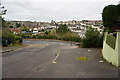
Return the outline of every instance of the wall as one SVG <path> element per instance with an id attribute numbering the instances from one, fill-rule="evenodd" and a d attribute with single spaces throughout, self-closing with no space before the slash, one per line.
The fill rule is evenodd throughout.
<path id="1" fill-rule="evenodd" d="M 110 63 L 111 63 L 116 66 L 120 66 L 120 32 L 117 32 L 117 36 L 115 45 L 115 49 L 111 48 L 106 42 L 107 37 L 108 33 L 106 31 L 104 38 L 103 44 L 103 48 L 102 52 L 104 59 L 105 59 Z"/>

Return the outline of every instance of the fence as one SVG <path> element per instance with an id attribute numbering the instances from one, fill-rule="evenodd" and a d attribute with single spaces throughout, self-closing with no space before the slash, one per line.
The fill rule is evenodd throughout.
<path id="1" fill-rule="evenodd" d="M 104 59 L 108 61 L 110 63 L 111 63 L 116 66 L 120 66 L 120 32 L 117 32 L 116 38 L 113 34 L 113 33 L 108 34 L 106 31 L 104 34 L 103 48 L 102 52 Z"/>

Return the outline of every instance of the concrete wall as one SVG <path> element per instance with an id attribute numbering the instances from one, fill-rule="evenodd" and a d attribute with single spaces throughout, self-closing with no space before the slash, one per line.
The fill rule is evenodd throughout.
<path id="1" fill-rule="evenodd" d="M 120 32 L 118 32 L 118 63 L 120 67 Z"/>
<path id="2" fill-rule="evenodd" d="M 116 44 L 115 49 L 111 48 L 107 43 L 106 45 L 106 38 L 108 34 L 106 33 L 105 32 L 105 37 L 103 38 L 105 38 L 103 42 L 103 48 L 102 52 L 104 59 L 105 59 L 110 63 L 111 63 L 116 66 L 120 66 L 120 32 L 117 32 Z"/>

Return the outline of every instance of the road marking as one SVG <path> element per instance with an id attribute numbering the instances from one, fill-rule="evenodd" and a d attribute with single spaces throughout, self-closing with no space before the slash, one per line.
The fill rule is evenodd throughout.
<path id="1" fill-rule="evenodd" d="M 52 62 L 54 64 L 58 63 L 56 61 L 58 58 L 60 54 L 60 47 L 57 54 L 57 55 Z"/>

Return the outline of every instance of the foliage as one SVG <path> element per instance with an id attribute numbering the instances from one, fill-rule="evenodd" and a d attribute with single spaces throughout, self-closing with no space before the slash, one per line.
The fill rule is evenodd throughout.
<path id="1" fill-rule="evenodd" d="M 22 25 L 20 23 L 16 23 L 16 28 L 20 27 Z"/>
<path id="2" fill-rule="evenodd" d="M 23 31 L 29 32 L 29 29 L 28 29 L 24 27 L 22 30 Z"/>
<path id="3" fill-rule="evenodd" d="M 42 29 L 42 33 L 43 32 L 46 30 Z"/>
<path id="4" fill-rule="evenodd" d="M 81 42 L 83 48 L 84 47 L 89 47 L 87 48 L 92 47 L 101 47 L 102 45 L 102 37 L 98 31 L 94 31 L 94 29 L 93 28 L 89 28 L 86 33 L 84 38 L 82 40 L 82 44 Z"/>
<path id="5" fill-rule="evenodd" d="M 61 39 L 67 41 L 71 41 L 80 42 L 81 40 L 81 38 L 77 36 L 73 35 L 66 35 Z"/>
<path id="6" fill-rule="evenodd" d="M 19 36 L 17 36 L 11 33 L 10 30 L 6 29 L 8 28 L 3 28 L 2 31 L 2 40 L 8 40 L 8 44 L 23 43 L 22 42 L 22 38 Z"/>
<path id="7" fill-rule="evenodd" d="M 33 34 L 29 33 L 21 33 L 17 34 L 17 36 L 21 36 L 23 38 L 31 38 L 32 36 L 31 35 Z"/>
<path id="8" fill-rule="evenodd" d="M 69 30 L 67 25 L 65 24 L 60 24 L 57 32 L 66 33 L 71 31 Z"/>
<path id="9" fill-rule="evenodd" d="M 56 39 L 56 36 L 54 35 L 43 35 L 43 36 L 39 34 L 37 34 L 35 38 L 38 39 Z M 34 36 L 35 36 L 35 35 L 34 34 Z"/>
<path id="10" fill-rule="evenodd" d="M 0 16 L 0 20 L 2 20 L 2 46 L 3 45 L 4 45 L 3 43 L 5 43 L 3 42 L 7 40 L 7 43 L 6 41 L 5 45 L 6 43 L 9 44 L 22 43 L 22 38 L 19 36 L 14 35 L 8 28 L 8 23 L 4 20 L 5 19 Z M 0 12 L 0 15 L 5 15 L 7 10 L 3 10 L 1 14 Z M 1 6 L 1 2 L 0 4 Z M 4 7 L 3 6 L 3 8 L 4 8 Z"/>
<path id="11" fill-rule="evenodd" d="M 88 20 L 82 20 L 82 22 L 88 22 Z"/>
<path id="12" fill-rule="evenodd" d="M 10 26 L 10 28 L 13 28 L 13 26 Z"/>
<path id="13" fill-rule="evenodd" d="M 120 15 L 120 5 L 115 6 L 117 5 L 109 5 L 107 6 L 103 9 L 102 16 L 104 28 L 105 26 L 107 30 L 108 28 L 111 33 L 112 31 L 112 29 L 115 24 L 116 24 L 117 20 Z"/>
<path id="14" fill-rule="evenodd" d="M 118 16 L 120 17 L 120 4 L 117 5 Z"/>
<path id="15" fill-rule="evenodd" d="M 60 35 L 56 36 L 55 34 L 51 34 L 45 35 L 47 34 L 41 35 L 39 34 L 35 35 L 31 35 L 30 38 L 35 39 L 56 39 L 60 40 L 71 41 L 80 42 L 81 40 L 82 39 L 78 36 L 71 34 L 66 33 L 64 36 L 58 36 Z M 26 36 L 25 38 L 27 38 Z"/>
<path id="16" fill-rule="evenodd" d="M 108 35 L 107 34 L 106 42 L 108 45 L 114 49 L 115 49 L 116 39 L 113 35 L 112 33 Z"/>
<path id="17" fill-rule="evenodd" d="M 49 33 L 49 31 L 47 31 L 43 34 L 48 35 Z"/>
<path id="18" fill-rule="evenodd" d="M 0 16 L 3 15 L 5 15 L 7 11 L 8 10 L 3 9 L 6 7 L 2 6 L 1 5 L 1 1 L 0 3 L 0 8 L 1 12 L 0 10 Z"/>

